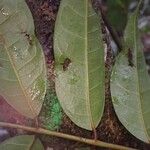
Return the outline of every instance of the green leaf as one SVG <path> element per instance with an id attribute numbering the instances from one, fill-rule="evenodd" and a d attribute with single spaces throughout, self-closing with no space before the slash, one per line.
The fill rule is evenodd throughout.
<path id="1" fill-rule="evenodd" d="M 100 121 L 103 112 L 104 104 L 104 51 L 102 43 L 102 36 L 100 32 L 100 23 L 98 16 L 92 8 L 91 1 L 87 0 L 62 0 L 58 14 L 55 29 L 54 48 L 56 64 L 56 92 L 62 106 L 65 112 L 75 124 L 83 128 L 90 130 L 96 128 Z"/>
<path id="2" fill-rule="evenodd" d="M 128 8 L 130 1 L 131 0 L 108 0 L 107 3 L 108 10 L 107 17 L 109 21 L 113 27 L 116 31 L 120 32 L 124 31 L 126 24 L 127 20 Z"/>
<path id="3" fill-rule="evenodd" d="M 114 107 L 117 114 L 119 118 L 122 123 L 127 129 L 130 132 L 135 136 L 141 140 L 148 142 L 150 141 L 150 108 L 149 110 L 150 102 L 150 78 L 147 71 L 144 56 L 142 50 L 142 45 L 138 34 L 137 23 L 138 11 L 137 11 L 133 14 L 132 14 L 128 22 L 127 29 L 126 27 L 125 44 L 125 52 L 122 52 L 118 58 L 117 57 L 116 63 L 113 69 L 111 85 L 111 92 L 113 100 Z M 130 57 L 130 62 L 128 58 L 128 57 Z M 131 53 L 129 50 L 130 47 Z"/>
<path id="4" fill-rule="evenodd" d="M 41 109 L 45 94 L 46 90 L 46 72 L 45 61 L 42 49 L 34 34 L 34 26 L 32 16 L 24 0 L 12 0 L 14 1 L 6 0 L 0 0 L 0 95 L 2 95 L 10 105 L 23 115 L 28 116 L 26 117 L 32 118 L 36 117 L 39 113 Z"/>
<path id="5" fill-rule="evenodd" d="M 20 135 L 22 136 L 17 136 L 9 139 L 7 140 L 6 140 L 0 144 L 0 150 L 44 150 L 44 148 L 40 140 L 35 138 L 35 136 L 25 135 Z"/>

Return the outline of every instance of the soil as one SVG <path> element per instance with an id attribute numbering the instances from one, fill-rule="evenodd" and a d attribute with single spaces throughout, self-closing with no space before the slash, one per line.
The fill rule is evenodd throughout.
<path id="1" fill-rule="evenodd" d="M 32 13 L 34 19 L 35 25 L 35 31 L 38 38 L 43 48 L 46 58 L 48 68 L 52 68 L 54 60 L 53 49 L 53 41 L 54 27 L 57 13 L 60 2 L 60 0 L 26 0 L 27 3 Z M 122 125 L 119 121 L 114 111 L 113 106 L 111 101 L 111 97 L 109 87 L 106 90 L 106 102 L 104 114 L 100 124 L 97 129 L 98 135 L 98 139 L 107 142 L 124 145 L 124 146 L 128 146 L 142 150 L 149 150 L 150 146 L 149 145 L 144 143 L 137 139 L 128 132 Z M 50 138 L 46 136 L 40 136 L 45 146 L 49 146 L 49 147 L 54 149 L 55 150 L 63 150 L 65 149 L 72 150 L 77 147 L 83 147 L 85 146 L 81 144 L 76 142 L 72 142 L 67 140 L 62 139 L 53 137 Z M 30 122 L 31 122 L 32 125 L 32 121 L 25 118 L 20 115 L 12 108 L 1 98 L 0 99 L 0 114 L 4 114 L 4 117 L 1 119 L 9 122 L 13 122 L 21 124 L 26 124 Z M 93 133 L 86 130 L 84 130 L 78 127 L 64 114 L 63 117 L 63 122 L 59 130 L 60 131 L 64 133 L 71 134 L 84 137 L 91 138 L 93 137 Z M 49 79 L 52 80 L 52 73 L 53 72 L 49 71 Z M 96 149 L 99 150 L 104 150 L 104 148 L 99 148 L 91 147 L 92 150 Z M 11 132 L 16 132 L 16 130 L 11 130 Z"/>

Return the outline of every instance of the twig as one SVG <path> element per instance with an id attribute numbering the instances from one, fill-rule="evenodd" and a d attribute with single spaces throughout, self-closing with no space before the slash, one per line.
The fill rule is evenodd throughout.
<path id="1" fill-rule="evenodd" d="M 104 142 L 97 140 L 96 141 L 94 140 L 81 137 L 70 135 L 58 132 L 52 131 L 47 130 L 42 128 L 37 128 L 21 125 L 9 123 L 4 122 L 0 122 L 0 126 L 2 127 L 9 128 L 22 129 L 26 131 L 35 133 L 48 135 L 50 136 L 54 136 L 66 139 L 75 141 L 83 143 L 90 145 L 96 146 L 98 147 L 102 147 L 114 149 L 119 150 L 137 150 L 132 148 L 127 147 L 114 144 L 112 144 Z"/>

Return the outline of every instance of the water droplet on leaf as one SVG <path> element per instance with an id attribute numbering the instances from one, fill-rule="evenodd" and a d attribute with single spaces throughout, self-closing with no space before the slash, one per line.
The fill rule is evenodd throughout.
<path id="1" fill-rule="evenodd" d="M 5 16 L 8 16 L 9 14 L 9 13 L 6 9 L 2 8 L 1 8 L 0 12 Z"/>
<path id="2" fill-rule="evenodd" d="M 117 97 L 113 97 L 113 99 L 112 99 L 115 105 L 118 105 L 119 103 L 118 98 Z"/>
<path id="3" fill-rule="evenodd" d="M 79 77 L 75 74 L 74 73 L 69 82 L 69 84 L 71 84 L 72 85 L 76 83 L 79 79 Z"/>

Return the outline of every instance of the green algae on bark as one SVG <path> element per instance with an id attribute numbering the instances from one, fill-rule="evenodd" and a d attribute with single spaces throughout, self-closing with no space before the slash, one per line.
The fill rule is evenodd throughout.
<path id="1" fill-rule="evenodd" d="M 60 126 L 62 122 L 62 110 L 57 97 L 53 91 L 49 88 L 48 90 L 47 88 L 47 91 L 44 102 L 42 111 L 40 117 L 42 121 L 42 126 L 49 130 L 57 130 Z"/>

